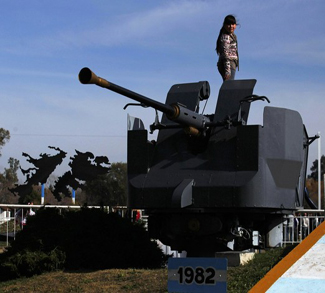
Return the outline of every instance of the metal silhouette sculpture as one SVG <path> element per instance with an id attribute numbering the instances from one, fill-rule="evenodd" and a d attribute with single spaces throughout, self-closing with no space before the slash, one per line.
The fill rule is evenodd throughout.
<path id="1" fill-rule="evenodd" d="M 25 169 L 20 168 L 22 173 L 26 176 L 25 184 L 20 185 L 16 185 L 16 187 L 10 190 L 13 194 L 17 194 L 22 198 L 23 198 L 32 192 L 34 185 L 42 184 L 46 183 L 47 179 L 52 173 L 58 165 L 60 165 L 66 156 L 67 153 L 56 147 L 49 146 L 49 148 L 58 151 L 58 154 L 53 156 L 44 153 L 40 155 L 40 159 L 36 159 L 32 157 L 26 153 L 22 153 L 23 156 L 29 158 L 26 160 L 35 166 L 35 167 L 24 170 Z"/>
<path id="2" fill-rule="evenodd" d="M 95 179 L 98 175 L 102 175 L 108 173 L 110 169 L 109 164 L 110 164 L 108 158 L 104 156 L 95 157 L 91 152 L 87 152 L 83 153 L 79 151 L 75 150 L 77 154 L 73 157 L 70 157 L 71 160 L 69 164 L 71 170 L 66 172 L 63 176 L 59 177 L 54 186 L 53 194 L 59 202 L 62 198 L 61 194 L 67 197 L 71 197 L 71 188 L 75 189 L 83 187 L 83 182 Z M 58 165 L 62 163 L 67 153 L 56 147 L 49 146 L 49 148 L 58 151 L 58 154 L 52 156 L 44 153 L 40 154 L 40 158 L 38 159 L 32 157 L 26 153 L 21 154 L 29 159 L 26 160 L 35 166 L 25 170 L 20 168 L 22 172 L 26 177 L 26 181 L 21 185 L 16 185 L 16 187 L 10 190 L 13 194 L 17 194 L 22 198 L 23 198 L 32 192 L 34 185 L 45 184 L 49 176 L 51 175 Z"/>
<path id="3" fill-rule="evenodd" d="M 79 151 L 75 150 L 77 154 L 73 157 L 70 157 L 71 161 L 68 165 L 71 167 L 71 171 L 66 172 L 62 177 L 59 177 L 55 184 L 53 193 L 56 199 L 59 200 L 61 199 L 60 193 L 70 197 L 71 193 L 67 186 L 69 186 L 76 190 L 78 188 L 82 188 L 83 186 L 82 181 L 87 181 L 95 179 L 97 176 L 107 174 L 111 168 L 108 165 L 110 164 L 108 158 L 104 156 L 95 157 L 91 152 L 87 152 L 83 153 Z"/>

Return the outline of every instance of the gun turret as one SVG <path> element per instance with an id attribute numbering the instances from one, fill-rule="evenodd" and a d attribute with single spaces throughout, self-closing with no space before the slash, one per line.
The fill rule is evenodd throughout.
<path id="1" fill-rule="evenodd" d="M 175 103 L 170 105 L 164 104 L 117 85 L 99 77 L 88 68 L 84 67 L 79 73 L 79 81 L 83 84 L 95 84 L 99 86 L 110 90 L 125 96 L 139 102 L 144 106 L 151 107 L 164 113 L 165 113 L 168 118 L 169 119 L 176 122 L 185 127 L 187 132 L 191 134 L 198 134 L 207 127 L 210 122 L 209 118 L 194 111 L 187 109 L 183 104 Z M 208 81 L 201 81 L 201 87 L 199 92 L 200 100 L 208 99 L 210 92 L 210 87 Z"/>
<path id="2" fill-rule="evenodd" d="M 257 80 L 227 80 L 221 86 L 216 104 L 215 112 L 210 115 L 199 114 L 199 103 L 209 97 L 209 83 L 204 81 L 171 85 L 164 104 L 121 87 L 95 75 L 89 68 L 83 68 L 79 74 L 79 81 L 84 84 L 95 84 L 130 98 L 144 106 L 151 107 L 163 113 L 160 122 L 157 116 L 154 124 L 150 126 L 150 130 L 159 130 L 156 140 L 152 142 L 140 118 L 133 119 L 137 123 L 128 123 L 127 139 L 128 201 L 128 209 L 145 209 L 148 216 L 148 230 L 151 238 L 158 239 L 173 250 L 186 251 L 188 256 L 215 256 L 215 252 L 229 250 L 231 241 L 234 250 L 244 250 L 258 246 L 267 247 L 276 247 L 281 233 L 277 228 L 283 221 L 283 215 L 292 213 L 303 205 L 304 187 L 309 144 L 315 139 L 309 137 L 299 113 L 293 110 L 275 107 L 265 107 L 263 111 L 263 125 L 249 124 L 248 120 L 251 103 L 260 100 L 270 101 L 264 96 L 257 96 L 252 93 Z"/>

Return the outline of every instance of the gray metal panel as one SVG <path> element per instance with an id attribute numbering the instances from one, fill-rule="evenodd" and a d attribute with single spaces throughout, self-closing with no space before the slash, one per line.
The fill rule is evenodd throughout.
<path id="1" fill-rule="evenodd" d="M 233 119 L 237 119 L 239 109 L 240 101 L 246 97 L 252 95 L 254 87 L 256 83 L 255 78 L 250 80 L 231 80 L 223 82 L 219 92 L 219 95 L 214 118 L 214 122 L 218 121 L 222 121 L 228 116 Z M 244 103 L 242 106 L 242 117 L 247 123 L 250 107 L 250 103 Z"/>
<path id="2" fill-rule="evenodd" d="M 186 179 L 194 180 L 195 184 L 192 189 L 190 198 L 194 199 L 192 208 L 233 208 L 257 208 L 281 210 L 286 209 L 295 209 L 297 200 L 296 189 L 305 156 L 303 149 L 303 127 L 302 120 L 298 112 L 286 109 L 271 107 L 265 107 L 263 126 L 253 125 L 234 127 L 227 129 L 220 127 L 211 134 L 206 150 L 198 154 L 191 153 L 188 148 L 190 143 L 182 131 L 168 136 L 154 147 L 154 159 L 150 160 L 150 171 L 146 174 L 136 176 L 130 180 L 131 192 L 137 207 L 152 208 L 172 208 L 176 189 Z M 223 103 L 233 106 L 228 100 L 224 98 Z M 234 85 L 239 92 L 238 83 L 226 83 Z M 246 85 L 254 85 L 256 81 L 249 81 Z"/>
<path id="3" fill-rule="evenodd" d="M 199 112 L 199 106 L 201 94 L 200 93 L 206 82 L 198 82 L 196 83 L 176 84 L 171 87 L 167 95 L 166 100 L 166 104 L 169 105 L 176 103 L 179 103 L 186 106 L 186 108 L 192 111 Z M 183 128 L 177 129 L 167 129 L 160 130 L 157 139 L 157 143 L 161 142 L 173 135 L 176 134 L 178 135 L 183 132 Z M 162 115 L 161 123 L 165 125 L 173 125 L 177 123 L 168 119 L 166 114 Z M 185 136 L 182 137 L 186 140 Z"/>
<path id="4" fill-rule="evenodd" d="M 264 144 L 266 151 L 265 155 L 267 164 L 269 168 L 275 183 L 277 187 L 296 189 L 297 184 L 303 162 L 303 146 L 304 142 L 303 139 L 304 128 L 300 114 L 295 111 L 287 109 L 271 107 L 265 107 L 264 112 L 264 130 L 267 134 L 265 138 Z"/>
<path id="5" fill-rule="evenodd" d="M 192 197 L 192 188 L 194 184 L 194 180 L 192 179 L 184 179 L 181 184 L 178 185 L 174 191 L 172 198 L 172 206 L 175 208 L 183 208 L 192 205 L 193 202 Z"/>

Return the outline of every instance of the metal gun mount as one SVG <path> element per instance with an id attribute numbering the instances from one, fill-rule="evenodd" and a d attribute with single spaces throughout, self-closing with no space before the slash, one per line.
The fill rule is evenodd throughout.
<path id="1" fill-rule="evenodd" d="M 186 128 L 187 132 L 193 134 L 197 134 L 201 131 L 205 129 L 210 122 L 209 118 L 194 111 L 189 110 L 183 105 L 179 103 L 175 103 L 170 105 L 164 104 L 134 92 L 110 82 L 100 77 L 98 77 L 88 68 L 83 68 L 79 74 L 79 79 L 82 84 L 95 84 L 102 87 L 110 90 L 130 98 L 134 100 L 139 102 L 147 107 L 151 107 L 162 112 L 166 114 L 169 119 L 178 123 Z M 210 87 L 208 81 L 202 81 L 197 84 L 198 92 L 198 99 L 203 100 L 208 99 L 210 94 Z"/>
<path id="2" fill-rule="evenodd" d="M 234 120 L 234 117 L 226 117 L 221 121 L 211 121 L 209 117 L 198 113 L 199 109 L 199 102 L 208 99 L 210 95 L 210 84 L 206 81 L 202 81 L 195 83 L 180 85 L 173 85 L 172 90 L 174 95 L 181 96 L 190 92 L 191 94 L 196 96 L 195 103 L 192 110 L 186 105 L 178 101 L 176 101 L 170 104 L 164 104 L 127 89 L 99 77 L 88 68 L 84 67 L 79 74 L 79 79 L 82 84 L 94 84 L 125 96 L 139 102 L 142 107 L 151 107 L 164 113 L 168 119 L 177 123 L 179 125 L 169 124 L 168 125 L 159 123 L 157 117 L 154 123 L 150 126 L 151 132 L 162 129 L 183 127 L 186 133 L 193 136 L 205 135 L 207 129 L 216 126 L 222 126 L 226 125 L 228 128 L 232 125 L 246 124 L 242 117 L 242 104 L 246 102 L 250 103 L 257 100 L 265 100 L 270 101 L 264 96 L 250 95 L 239 101 L 239 106 L 238 115 Z M 124 109 L 129 105 L 136 105 L 133 103 L 125 105 Z M 184 91 L 184 87 L 187 89 Z"/>
<path id="3" fill-rule="evenodd" d="M 278 234 L 283 232 L 278 228 L 283 220 L 283 214 L 291 213 L 303 205 L 304 185 L 310 140 L 300 114 L 293 110 L 268 106 L 263 109 L 263 125 L 248 125 L 248 119 L 251 102 L 259 100 L 269 101 L 266 97 L 253 95 L 256 79 L 225 81 L 221 86 L 214 114 L 208 115 L 199 114 L 199 103 L 210 96 L 210 87 L 207 81 L 173 85 L 168 92 L 165 104 L 153 100 L 109 82 L 97 76 L 88 68 L 83 68 L 79 74 L 79 81 L 84 84 L 95 84 L 128 97 L 146 106 L 164 112 L 160 122 L 156 119 L 150 130 L 158 129 L 157 141 L 153 142 L 148 139 L 148 133 L 140 118 L 135 118 L 136 122 L 128 130 L 128 149 L 127 153 L 128 181 L 128 209 L 145 209 L 149 216 L 148 224 L 150 236 L 161 241 L 175 250 L 186 250 L 190 256 L 214 256 L 214 252 L 227 250 L 229 242 L 233 242 L 234 249 L 242 250 L 254 247 L 252 240 L 258 231 L 261 246 L 273 247 L 278 245 Z"/>

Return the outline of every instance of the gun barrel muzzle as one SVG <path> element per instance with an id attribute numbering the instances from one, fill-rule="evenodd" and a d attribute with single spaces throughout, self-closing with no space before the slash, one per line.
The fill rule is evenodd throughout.
<path id="1" fill-rule="evenodd" d="M 79 73 L 79 81 L 83 84 L 95 84 L 102 87 L 110 90 L 130 98 L 143 104 L 147 106 L 158 110 L 172 117 L 175 115 L 175 111 L 174 107 L 159 102 L 129 90 L 113 83 L 109 82 L 103 78 L 99 77 L 88 68 L 86 67 L 81 69 Z"/>

